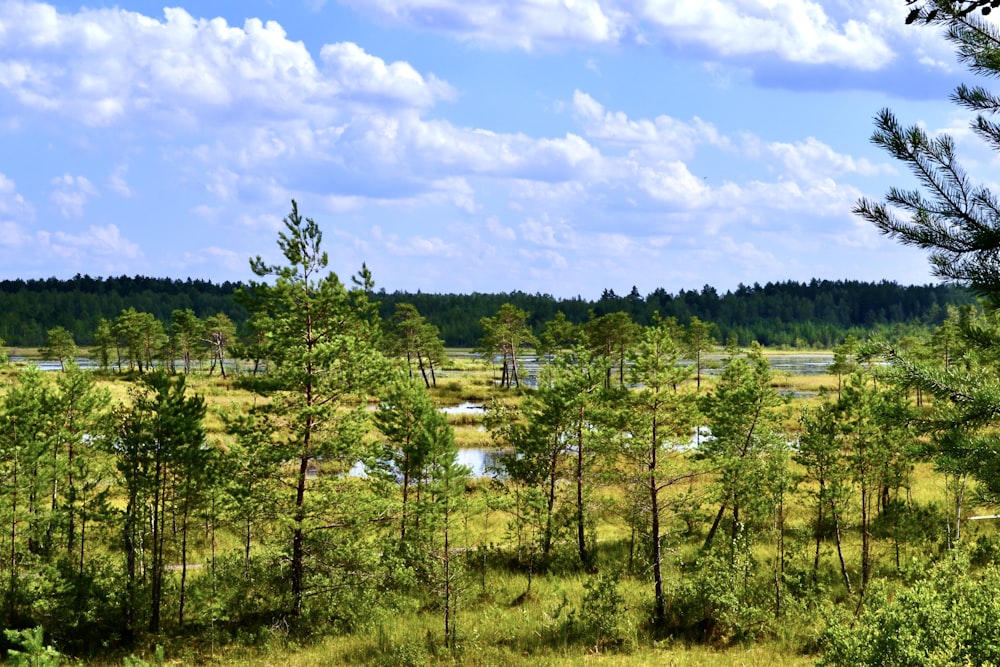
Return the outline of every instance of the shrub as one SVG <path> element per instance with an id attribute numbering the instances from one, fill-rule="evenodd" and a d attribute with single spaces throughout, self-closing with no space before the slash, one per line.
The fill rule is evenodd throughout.
<path id="1" fill-rule="evenodd" d="M 990 566 L 976 572 L 970 572 L 970 560 L 965 552 L 955 551 L 929 570 L 927 577 L 892 595 L 882 586 L 869 592 L 864 610 L 857 620 L 846 617 L 832 619 L 823 637 L 825 653 L 820 665 L 840 665 L 893 667 L 907 665 L 939 666 L 1000 664 L 1000 600 L 995 593 L 1000 584 L 1000 568 Z"/>
<path id="2" fill-rule="evenodd" d="M 584 584 L 585 591 L 578 621 L 580 635 L 599 652 L 609 649 L 624 651 L 634 650 L 636 639 L 636 630 L 628 612 L 626 602 L 619 589 L 619 577 L 601 574 L 591 578 Z"/>

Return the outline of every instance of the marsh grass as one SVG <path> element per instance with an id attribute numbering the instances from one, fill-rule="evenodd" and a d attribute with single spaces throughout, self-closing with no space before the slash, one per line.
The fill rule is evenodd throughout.
<path id="1" fill-rule="evenodd" d="M 833 539 L 822 541 L 820 571 L 812 573 L 815 484 L 802 480 L 787 501 L 784 526 L 788 547 L 786 570 L 803 592 L 801 601 L 789 600 L 783 618 L 761 633 L 751 646 L 736 642 L 702 645 L 682 636 L 653 637 L 647 625 L 652 586 L 641 556 L 641 539 L 634 543 L 624 516 L 630 498 L 610 481 L 593 492 L 598 570 L 603 574 L 620 575 L 621 615 L 635 640 L 613 649 L 600 649 L 579 627 L 590 576 L 575 569 L 572 549 L 563 544 L 547 571 L 532 572 L 530 586 L 525 570 L 512 562 L 517 540 L 510 529 L 512 516 L 505 508 L 485 510 L 494 482 L 476 479 L 467 485 L 466 498 L 476 507 L 462 527 L 460 541 L 469 566 L 459 588 L 458 641 L 454 651 L 443 649 L 441 616 L 430 601 L 419 598 L 405 606 L 377 612 L 355 633 L 293 640 L 281 626 L 265 629 L 255 645 L 195 645 L 183 637 L 167 638 L 168 662 L 258 666 L 323 665 L 501 665 L 536 667 L 540 665 L 672 665 L 683 667 L 746 665 L 808 665 L 816 661 L 802 647 L 815 649 L 823 621 L 822 610 L 806 596 L 819 589 L 832 602 L 855 605 L 858 597 L 848 594 L 838 569 Z M 928 461 L 912 467 L 905 493 L 911 503 L 925 510 L 923 529 L 938 537 L 914 542 L 878 538 L 873 553 L 875 576 L 902 583 L 939 555 L 949 518 L 943 507 L 945 480 Z M 685 516 L 667 513 L 665 529 L 668 595 L 679 595 L 679 583 L 696 567 L 706 530 L 718 506 L 712 496 L 709 476 L 670 488 L 666 502 L 690 492 L 704 499 Z M 522 393 L 495 389 L 492 370 L 475 360 L 461 359 L 451 364 L 431 395 L 440 407 L 464 402 L 485 403 L 495 395 L 516 403 Z M 211 440 L 226 443 L 220 411 L 247 409 L 256 398 L 229 379 L 197 373 L 188 377 L 189 390 L 204 397 L 209 409 L 206 426 Z M 794 433 L 801 408 L 821 402 L 823 392 L 836 392 L 836 376 L 775 374 L 775 389 L 811 395 L 792 398 L 784 426 Z M 486 448 L 493 444 L 479 414 L 449 415 L 458 446 Z M 860 580 L 860 533 L 848 523 L 843 534 L 843 546 L 852 583 Z M 100 384 L 111 392 L 112 403 L 127 402 L 135 375 L 102 376 Z M 760 569 L 775 561 L 775 532 L 753 544 L 752 555 Z M 997 538 L 997 522 L 965 522 L 964 539 Z M 216 547 L 223 552 L 237 547 L 239 539 L 220 530 Z M 209 563 L 208 546 L 200 543 L 188 562 Z M 845 517 L 857 515 L 857 498 L 851 498 L 843 509 Z M 965 515 L 990 513 L 992 509 L 969 503 Z M 207 569 L 189 571 L 190 583 L 208 575 Z M 792 474 L 801 479 L 805 471 L 793 461 Z M 705 377 L 702 392 L 709 391 L 715 379 Z M 121 664 L 120 658 L 92 664 Z M 6 376 L 16 372 L 8 367 L 0 370 Z"/>

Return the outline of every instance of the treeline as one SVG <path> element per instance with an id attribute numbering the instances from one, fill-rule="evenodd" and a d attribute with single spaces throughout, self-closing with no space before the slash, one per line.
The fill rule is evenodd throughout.
<path id="1" fill-rule="evenodd" d="M 78 344 L 93 345 L 100 320 L 112 320 L 128 309 L 150 314 L 160 321 L 169 321 L 174 311 L 192 310 L 198 317 L 204 318 L 222 313 L 237 324 L 245 323 L 247 316 L 246 310 L 233 298 L 239 283 L 225 282 L 218 284 L 203 280 L 178 280 L 137 276 L 98 278 L 78 275 L 68 280 L 50 278 L 43 280 L 0 280 L 0 336 L 8 345 L 36 347 L 45 344 L 47 332 L 54 327 L 61 327 L 69 331 Z"/>
<path id="2" fill-rule="evenodd" d="M 686 325 L 694 317 L 714 324 L 720 342 L 735 338 L 741 346 L 756 342 L 773 347 L 831 347 L 851 334 L 862 337 L 875 328 L 903 325 L 939 325 L 947 315 L 947 305 L 974 304 L 974 296 L 964 289 L 948 285 L 903 286 L 891 281 L 872 282 L 814 279 L 805 284 L 794 281 L 739 286 L 723 294 L 707 284 L 701 291 L 683 289 L 674 295 L 660 287 L 644 297 L 634 288 L 624 297 L 607 288 L 596 302 L 581 298 L 559 299 L 547 294 L 516 292 L 492 294 L 433 294 L 380 291 L 377 295 L 383 317 L 389 317 L 397 303 L 411 303 L 439 329 L 447 347 L 471 347 L 481 338 L 480 319 L 494 314 L 506 302 L 530 313 L 529 325 L 537 332 L 560 311 L 575 325 L 614 312 L 627 312 L 636 324 L 651 325 L 655 312 Z"/>
<path id="3" fill-rule="evenodd" d="M 734 338 L 743 346 L 755 341 L 770 347 L 830 347 L 851 334 L 861 337 L 874 328 L 904 325 L 938 325 L 945 319 L 947 306 L 973 303 L 975 297 L 965 289 L 947 285 L 904 286 L 893 282 L 834 281 L 814 279 L 805 284 L 794 281 L 739 286 L 722 294 L 710 286 L 673 294 L 660 287 L 644 297 L 634 288 L 624 297 L 607 288 L 599 299 L 558 298 L 548 294 L 508 293 L 439 294 L 380 291 L 370 296 L 380 304 L 380 315 L 388 320 L 401 302 L 414 305 L 428 321 L 438 327 L 447 347 L 473 347 L 482 336 L 481 319 L 493 315 L 506 302 L 531 314 L 529 324 L 537 334 L 560 311 L 575 325 L 612 312 L 627 312 L 637 324 L 649 325 L 655 312 L 686 324 L 694 317 L 714 324 L 720 342 Z M 242 332 L 246 330 L 247 313 L 234 296 L 242 283 L 123 276 L 102 278 L 78 275 L 68 280 L 0 280 L 0 338 L 15 346 L 44 346 L 47 331 L 58 325 L 71 332 L 76 343 L 92 346 L 100 319 L 111 320 L 129 308 L 152 314 L 157 320 L 168 321 L 175 310 L 190 310 L 202 318 L 224 313 Z"/>

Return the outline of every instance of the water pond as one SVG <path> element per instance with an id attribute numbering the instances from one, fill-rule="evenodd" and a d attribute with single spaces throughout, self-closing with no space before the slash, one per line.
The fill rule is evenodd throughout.
<path id="1" fill-rule="evenodd" d="M 494 470 L 497 458 L 500 454 L 499 450 L 483 448 L 460 448 L 458 452 L 457 463 L 466 466 L 470 469 L 472 478 L 494 477 L 498 474 Z M 366 475 L 363 463 L 357 462 L 349 472 L 350 476 L 362 476 Z"/>

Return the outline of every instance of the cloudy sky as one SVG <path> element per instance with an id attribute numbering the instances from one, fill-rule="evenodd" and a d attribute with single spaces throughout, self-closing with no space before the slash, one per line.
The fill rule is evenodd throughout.
<path id="1" fill-rule="evenodd" d="M 971 174 L 988 182 L 997 162 L 967 131 L 968 117 L 946 101 L 955 84 L 973 78 L 956 64 L 951 47 L 932 28 L 904 26 L 904 0 L 204 0 L 170 8 L 154 2 L 45 3 L 0 0 L 0 278 L 138 275 L 248 280 L 251 255 L 277 261 L 276 236 L 292 199 L 321 226 L 333 269 L 345 278 L 367 262 L 379 288 L 429 292 L 522 291 L 597 298 L 603 289 L 675 292 L 710 284 L 724 291 L 743 283 L 820 278 L 931 282 L 924 254 L 886 240 L 849 212 L 859 196 L 880 197 L 890 185 L 913 185 L 906 170 L 869 145 L 873 115 L 888 105 L 905 123 L 953 133 Z"/>

